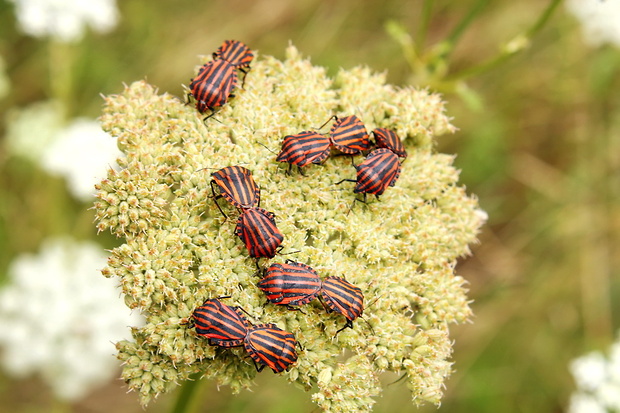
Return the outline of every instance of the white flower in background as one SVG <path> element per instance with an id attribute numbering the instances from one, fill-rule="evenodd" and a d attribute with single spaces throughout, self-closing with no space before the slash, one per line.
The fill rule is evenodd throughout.
<path id="1" fill-rule="evenodd" d="M 77 198 L 85 201 L 92 200 L 95 192 L 94 185 L 106 176 L 108 168 L 117 166 L 115 160 L 122 155 L 116 144 L 116 140 L 102 130 L 98 121 L 85 119 L 76 119 L 67 127 L 59 132 L 58 135 L 44 153 L 41 162 L 43 169 L 52 174 L 62 176 L 66 179 L 71 193 Z"/>
<path id="2" fill-rule="evenodd" d="M 570 398 L 569 413 L 595 413 L 620 412 L 620 337 L 612 347 L 609 359 L 599 352 L 593 352 L 573 360 L 569 367 L 577 385 L 577 389 Z"/>
<path id="3" fill-rule="evenodd" d="M 94 185 L 106 176 L 109 167 L 117 167 L 116 159 L 124 154 L 117 148 L 116 140 L 102 130 L 98 121 L 86 119 L 75 119 L 69 126 L 63 127 L 62 111 L 60 105 L 53 101 L 34 103 L 27 108 L 10 110 L 7 116 L 7 131 L 6 144 L 8 154 L 27 159 L 38 165 L 51 174 L 64 177 L 67 181 L 70 191 L 76 198 L 86 201 L 92 200 L 95 192 Z"/>
<path id="4" fill-rule="evenodd" d="M 115 351 L 113 342 L 130 337 L 129 325 L 142 324 L 141 315 L 129 314 L 113 281 L 102 277 L 98 270 L 106 265 L 106 253 L 98 244 L 72 241 L 66 239 L 53 239 L 46 242 L 38 255 L 23 255 L 14 260 L 9 269 L 9 283 L 0 292 L 0 346 L 3 364 L 8 372 L 21 376 L 39 372 L 58 397 L 69 400 L 76 400 L 84 396 L 95 387 L 112 379 L 118 371 L 119 363 L 113 355 Z"/>
<path id="5" fill-rule="evenodd" d="M 603 405 L 593 396 L 581 393 L 576 393 L 571 396 L 569 409 L 567 413 L 607 413 L 607 411 Z"/>
<path id="6" fill-rule="evenodd" d="M 72 42 L 80 40 L 83 36 L 86 26 L 90 26 L 94 30 L 102 33 L 110 31 L 117 25 L 119 15 L 115 0 L 11 0 L 15 3 L 17 19 L 21 28 L 26 34 L 37 37 L 49 36 L 64 42 Z"/>
<path id="7" fill-rule="evenodd" d="M 25 108 L 16 109 L 16 108 L 8 110 L 6 120 L 7 124 L 6 145 L 9 154 L 27 159 L 36 164 L 40 164 L 43 154 L 54 140 L 63 124 L 62 108 L 58 102 L 53 101 L 37 102 Z"/>
<path id="8" fill-rule="evenodd" d="M 571 372 L 577 384 L 578 388 L 588 391 L 592 391 L 597 389 L 606 381 L 607 377 L 606 365 L 607 361 L 601 352 L 593 352 L 576 359 L 571 362 L 570 367 Z"/>
<path id="9" fill-rule="evenodd" d="M 594 46 L 611 43 L 620 48 L 620 0 L 568 0 L 566 4 L 569 11 L 579 20 L 582 25 L 586 42 Z"/>

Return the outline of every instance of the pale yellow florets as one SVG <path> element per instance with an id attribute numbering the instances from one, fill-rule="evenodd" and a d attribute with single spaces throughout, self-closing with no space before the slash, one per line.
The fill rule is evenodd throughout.
<path id="1" fill-rule="evenodd" d="M 457 185 L 458 172 L 452 165 L 453 157 L 432 152 L 434 136 L 453 131 L 440 97 L 423 90 L 385 85 L 385 76 L 363 68 L 341 70 L 333 81 L 323 69 L 303 60 L 295 48 L 289 47 L 284 63 L 268 56 L 255 59 L 242 90 L 205 125 L 195 108 L 168 94 L 161 95 L 144 81 L 127 86 L 122 94 L 107 97 L 102 121 L 105 130 L 117 137 L 125 155 L 120 172 L 112 172 L 98 187 L 97 216 L 99 230 L 109 230 L 126 241 L 112 252 L 103 275 L 119 277 L 128 307 L 140 309 L 147 317 L 147 326 L 133 331 L 135 342 L 118 342 L 119 358 L 125 362 L 123 377 L 132 389 L 140 392 L 142 404 L 198 373 L 236 390 L 250 387 L 256 371 L 242 348 L 218 350 L 184 324 L 195 308 L 209 298 L 228 295 L 227 304 L 241 306 L 259 322 L 272 322 L 293 333 L 302 346 L 297 363 L 281 375 L 306 389 L 318 388 L 312 399 L 325 410 L 343 412 L 369 411 L 381 389 L 377 376 L 387 370 L 404 374 L 415 403 L 440 403 L 443 382 L 451 368 L 448 323 L 465 321 L 471 315 L 462 278 L 454 274 L 455 259 L 466 254 L 485 218 L 476 201 Z M 365 297 L 364 321 L 356 320 L 353 327 L 333 336 L 346 322 L 342 314 L 327 313 L 316 300 L 306 306 L 303 313 L 270 304 L 258 288 L 255 263 L 234 231 L 237 214 L 223 199 L 220 203 L 230 218 L 224 219 L 211 198 L 210 174 L 221 167 L 240 164 L 250 169 L 261 190 L 261 206 L 275 213 L 277 225 L 284 236 L 283 253 L 294 253 L 286 257 L 312 266 L 321 277 L 342 276 L 363 290 Z M 403 163 L 400 179 L 377 200 L 371 194 L 368 205 L 354 204 L 353 183 L 334 184 L 344 178 L 356 179 L 349 156 L 331 156 L 322 166 L 310 165 L 302 174 L 286 174 L 287 165 L 277 163 L 268 148 L 278 152 L 283 136 L 319 127 L 332 115 L 358 115 L 369 131 L 380 126 L 396 130 L 410 155 Z M 283 262 L 285 258 L 277 256 L 271 262 Z M 343 351 L 350 356 L 342 362 Z"/>

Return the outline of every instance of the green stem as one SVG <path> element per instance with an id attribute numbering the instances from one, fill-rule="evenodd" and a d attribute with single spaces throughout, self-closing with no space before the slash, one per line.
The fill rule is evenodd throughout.
<path id="1" fill-rule="evenodd" d="M 415 39 L 415 44 L 416 54 L 419 56 L 423 54 L 424 47 L 432 13 L 432 8 L 434 4 L 434 0 L 425 0 L 423 4 L 422 15 L 420 20 L 420 24 L 417 31 Z"/>
<path id="2" fill-rule="evenodd" d="M 197 394 L 196 390 L 201 386 L 202 382 L 200 379 L 202 373 L 195 373 L 189 377 L 189 379 L 182 385 L 176 402 L 171 411 L 171 413 L 188 413 L 196 410 L 197 402 L 194 396 Z"/>
<path id="3" fill-rule="evenodd" d="M 424 64 L 417 53 L 417 48 L 412 38 L 405 28 L 399 23 L 393 20 L 391 20 L 385 23 L 385 31 L 400 45 L 404 56 L 412 71 L 412 72 L 417 73 L 424 69 Z"/>
<path id="4" fill-rule="evenodd" d="M 453 30 L 446 40 L 446 45 L 444 52 L 440 57 L 441 58 L 446 59 L 453 50 L 456 44 L 464 32 L 472 23 L 476 18 L 484 9 L 491 0 L 478 0 L 469 11 L 466 15 Z"/>
<path id="5" fill-rule="evenodd" d="M 561 0 L 552 0 L 543 13 L 536 22 L 530 29 L 526 31 L 526 36 L 530 38 L 537 34 L 547 23 L 561 2 Z"/>
<path id="6" fill-rule="evenodd" d="M 561 2 L 561 0 L 552 0 L 538 20 L 528 29 L 523 33 L 514 38 L 502 47 L 500 53 L 479 65 L 464 70 L 449 77 L 444 81 L 451 82 L 460 81 L 480 74 L 490 70 L 500 65 L 513 56 L 529 47 L 531 39 L 542 30 L 554 12 Z"/>

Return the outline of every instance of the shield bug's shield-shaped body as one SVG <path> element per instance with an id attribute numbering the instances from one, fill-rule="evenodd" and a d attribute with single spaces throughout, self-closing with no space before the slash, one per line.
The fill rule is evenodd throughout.
<path id="1" fill-rule="evenodd" d="M 408 157 L 406 151 L 399 136 L 393 131 L 389 129 L 383 128 L 377 128 L 372 131 L 372 133 L 375 137 L 375 143 L 378 148 L 386 148 L 390 150 L 395 153 L 399 157 L 404 158 Z"/>
<path id="2" fill-rule="evenodd" d="M 373 150 L 362 163 L 356 166 L 357 172 L 357 178 L 354 193 L 373 194 L 377 196 L 382 195 L 388 186 L 394 186 L 400 174 L 401 168 L 397 155 L 390 150 L 385 148 Z"/>
<path id="3" fill-rule="evenodd" d="M 238 79 L 235 68 L 229 63 L 223 60 L 214 60 L 203 65 L 199 71 L 196 77 L 191 80 L 190 85 L 190 90 L 192 95 L 196 101 L 196 107 L 201 114 L 208 109 L 213 113 L 215 108 L 223 106 L 231 95 L 234 88 L 236 87 Z"/>
<path id="4" fill-rule="evenodd" d="M 213 55 L 214 60 L 219 59 L 227 61 L 236 68 L 249 68 L 254 56 L 249 47 L 240 41 L 232 40 L 226 40 Z"/>
<path id="5" fill-rule="evenodd" d="M 344 315 L 347 321 L 344 327 L 340 329 L 337 333 L 348 327 L 352 329 L 352 322 L 362 314 L 364 308 L 363 303 L 364 298 L 361 289 L 348 282 L 343 278 L 334 276 L 330 276 L 323 280 L 321 289 L 319 295 L 324 301 L 326 305 L 330 310 Z"/>
<path id="6" fill-rule="evenodd" d="M 285 136 L 283 142 L 281 152 L 275 160 L 281 162 L 287 162 L 292 165 L 296 165 L 301 168 L 312 163 L 316 164 L 320 164 L 329 156 L 330 148 L 330 141 L 328 137 L 312 131 L 303 131 L 298 134 Z"/>
<path id="7" fill-rule="evenodd" d="M 256 369 L 260 372 L 266 365 L 276 373 L 280 373 L 296 362 L 298 357 L 295 348 L 297 343 L 294 336 L 290 333 L 279 328 L 274 324 L 269 323 L 267 324 L 259 324 L 250 328 L 244 342 L 244 347 L 250 356 L 256 363 L 262 365 Z"/>
<path id="8" fill-rule="evenodd" d="M 233 66 L 238 69 L 244 74 L 242 84 L 242 89 L 245 83 L 245 79 L 250 69 L 250 64 L 252 61 L 254 56 L 249 47 L 240 41 L 230 40 L 226 40 L 213 55 L 213 59 L 220 59 L 228 62 Z"/>
<path id="9" fill-rule="evenodd" d="M 316 271 L 307 265 L 288 260 L 284 264 L 274 263 L 265 271 L 265 275 L 257 285 L 266 295 L 268 300 L 274 304 L 281 305 L 285 305 L 291 309 L 295 309 L 291 306 L 301 306 L 306 304 L 313 300 L 318 294 L 321 288 L 321 281 Z"/>
<path id="10" fill-rule="evenodd" d="M 247 334 L 249 326 L 239 307 L 232 307 L 222 303 L 219 299 L 209 299 L 204 302 L 204 304 L 194 310 L 191 317 L 197 334 L 208 339 L 211 345 L 217 345 L 223 347 L 230 347 L 241 346 Z"/>
<path id="11" fill-rule="evenodd" d="M 212 174 L 211 187 L 216 204 L 224 216 L 226 216 L 217 202 L 218 198 L 223 197 L 235 207 L 241 210 L 260 205 L 260 191 L 253 178 L 251 171 L 241 166 L 231 166 L 220 169 Z M 219 194 L 216 194 L 215 187 L 219 189 Z"/>
<path id="12" fill-rule="evenodd" d="M 365 126 L 355 115 L 352 115 L 341 118 L 334 116 L 336 120 L 330 131 L 330 138 L 333 145 L 336 149 L 345 154 L 357 154 L 370 148 L 370 141 Z"/>
<path id="13" fill-rule="evenodd" d="M 235 234 L 240 237 L 248 250 L 250 256 L 254 258 L 273 258 L 275 255 L 283 240 L 283 236 L 276 226 L 275 221 L 275 214 L 258 207 L 254 207 L 243 210 L 242 214 L 239 216 L 235 231 Z"/>

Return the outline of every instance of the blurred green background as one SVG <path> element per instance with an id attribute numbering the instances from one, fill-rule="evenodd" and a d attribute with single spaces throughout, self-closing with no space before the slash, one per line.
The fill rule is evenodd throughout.
<path id="1" fill-rule="evenodd" d="M 117 28 L 107 35 L 88 34 L 80 43 L 64 45 L 25 36 L 17 29 L 13 4 L 0 1 L 0 55 L 4 58 L 11 87 L 10 94 L 0 101 L 0 113 L 56 95 L 68 109 L 67 117 L 98 117 L 103 102 L 99 95 L 118 93 L 126 83 L 145 78 L 161 91 L 181 96 L 198 62 L 197 55 L 211 53 L 226 39 L 240 39 L 260 54 L 282 58 L 289 40 L 316 64 L 327 67 L 330 73 L 362 64 L 388 73 L 389 83 L 427 87 L 442 92 L 458 133 L 438 138 L 437 151 L 457 154 L 456 163 L 468 192 L 477 195 L 489 218 L 470 257 L 462 259 L 456 271 L 468 280 L 475 317 L 470 324 L 452 326 L 454 374 L 448 379 L 440 412 L 557 412 L 565 410 L 574 384 L 567 367 L 570 360 L 592 349 L 606 349 L 616 334 L 619 293 L 620 175 L 620 50 L 611 46 L 587 47 L 578 24 L 561 3 L 524 50 L 485 68 L 480 65 L 497 56 L 500 48 L 535 25 L 551 2 L 536 0 L 405 1 L 232 0 L 215 2 L 125 0 L 118 3 L 121 19 Z M 45 237 L 67 233 L 79 239 L 94 239 L 109 248 L 117 242 L 107 234 L 96 235 L 89 206 L 72 199 L 61 179 L 50 177 L 34 165 L 7 155 L 3 144 L 0 148 L 0 278 L 16 254 L 36 251 Z M 122 382 L 113 382 L 72 406 L 59 405 L 45 385 L 36 377 L 16 380 L 0 372 L 0 412 L 66 411 L 85 412 L 141 412 L 136 395 L 127 394 Z M 240 412 L 270 412 L 317 411 L 305 392 L 289 388 L 285 381 L 267 372 L 259 375 L 254 390 L 233 397 L 225 386 L 218 391 L 214 383 L 202 383 L 195 411 Z M 416 412 L 404 383 L 389 384 L 376 404 L 376 412 Z M 145 410 L 153 413 L 171 410 L 177 393 L 162 396 Z M 402 29 L 411 34 L 415 49 L 403 48 Z M 0 137 L 6 133 L 6 116 L 0 116 Z M 454 48 L 446 47 L 445 39 L 455 38 Z M 393 382 L 397 377 L 385 375 L 384 383 Z M 436 411 L 436 406 L 426 406 L 419 411 Z"/>

